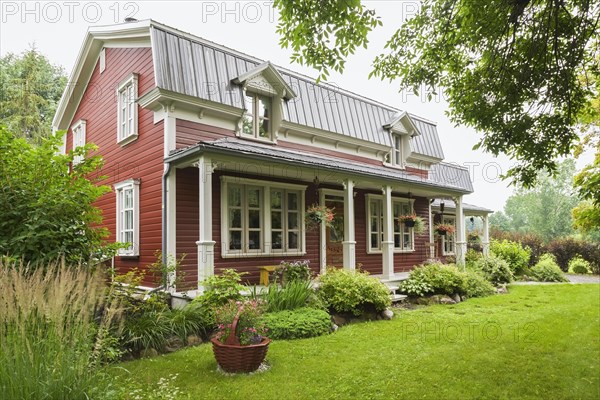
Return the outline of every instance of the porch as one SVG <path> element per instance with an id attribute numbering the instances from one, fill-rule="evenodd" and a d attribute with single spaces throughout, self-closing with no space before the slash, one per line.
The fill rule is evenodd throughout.
<path id="1" fill-rule="evenodd" d="M 425 174 L 356 163 L 346 160 L 281 149 L 259 144 L 242 143 L 231 139 L 200 144 L 175 154 L 167 159 L 173 168 L 167 178 L 168 195 L 167 204 L 167 253 L 179 256 L 187 254 L 183 267 L 185 285 L 202 290 L 200 282 L 224 268 L 232 268 L 245 273 L 249 282 L 258 283 L 259 266 L 278 265 L 282 261 L 309 260 L 314 274 L 324 273 L 328 265 L 352 270 L 361 268 L 392 286 L 405 279 L 411 268 L 436 255 L 436 238 L 433 232 L 432 202 L 438 198 L 451 198 L 460 210 L 463 194 L 468 191 L 459 185 L 465 170 L 444 166 L 445 170 L 430 170 Z M 314 204 L 334 208 L 335 221 L 330 227 L 324 223 L 315 229 L 308 229 L 305 223 L 306 208 Z M 466 243 L 463 217 L 456 217 L 456 261 L 464 262 Z M 418 233 L 398 221 L 398 216 L 411 213 L 422 218 L 425 229 Z M 458 178 L 448 179 L 448 171 L 458 174 Z"/>

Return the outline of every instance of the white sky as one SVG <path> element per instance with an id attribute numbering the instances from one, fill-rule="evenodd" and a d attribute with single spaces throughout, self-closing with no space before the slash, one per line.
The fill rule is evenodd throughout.
<path id="1" fill-rule="evenodd" d="M 277 18 L 268 1 L 97 1 L 93 2 L 85 1 L 8 1 L 0 0 L 0 56 L 10 52 L 19 53 L 28 48 L 32 43 L 55 64 L 61 65 L 70 73 L 88 27 L 92 25 L 105 25 L 122 22 L 125 17 L 130 16 L 140 19 L 152 19 L 182 30 L 313 77 L 318 76 L 314 70 L 290 62 L 291 51 L 279 47 L 279 37 L 276 33 Z M 376 10 L 384 25 L 371 33 L 368 49 L 361 49 L 347 60 L 344 75 L 332 74 L 329 81 L 343 88 L 373 99 L 411 112 L 437 122 L 446 160 L 471 167 L 475 193 L 466 197 L 464 201 L 500 211 L 506 199 L 512 192 L 505 182 L 498 179 L 499 171 L 505 172 L 512 163 L 505 157 L 496 158 L 481 151 L 470 150 L 477 142 L 478 134 L 471 129 L 453 126 L 445 114 L 447 103 L 441 98 L 428 103 L 424 97 L 398 92 L 399 84 L 367 79 L 373 59 L 382 52 L 386 41 L 399 26 L 404 17 L 410 16 L 420 2 L 395 0 L 391 1 L 367 1 L 367 6 Z"/>

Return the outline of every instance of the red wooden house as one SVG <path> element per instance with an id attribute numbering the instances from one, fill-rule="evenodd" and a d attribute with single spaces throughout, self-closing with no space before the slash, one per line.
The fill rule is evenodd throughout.
<path id="1" fill-rule="evenodd" d="M 484 218 L 484 248 L 487 248 L 487 210 L 464 205 L 461 198 L 473 190 L 467 169 L 443 161 L 444 155 L 434 122 L 323 83 L 317 85 L 313 79 L 153 21 L 149 20 L 89 29 L 53 123 L 55 130 L 67 130 L 64 151 L 87 142 L 95 142 L 106 163 L 103 171 L 114 190 L 98 202 L 112 236 L 109 240 L 132 243 L 115 258 L 116 268 L 144 267 L 155 260 L 156 249 L 175 256 L 187 254 L 183 266 L 186 281 L 195 287 L 199 281 L 225 267 L 247 272 L 249 280 L 257 281 L 259 266 L 278 264 L 282 260 L 308 259 L 317 274 L 332 265 L 354 270 L 357 265 L 387 281 L 427 259 L 452 254 L 463 263 L 466 246 L 464 215 L 470 209 Z M 443 216 L 455 215 L 456 233 L 444 240 L 433 233 L 433 199 L 447 199 L 453 206 Z M 308 230 L 304 220 L 307 208 L 314 204 L 334 208 L 334 223 Z M 398 220 L 399 215 L 415 213 L 425 220 L 425 232 L 419 234 Z"/>

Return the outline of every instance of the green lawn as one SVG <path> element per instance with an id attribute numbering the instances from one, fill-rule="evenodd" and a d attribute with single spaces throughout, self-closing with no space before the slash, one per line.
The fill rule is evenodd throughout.
<path id="1" fill-rule="evenodd" d="M 179 374 L 172 380 L 181 393 L 175 398 L 210 399 L 345 399 L 353 398 L 378 399 L 600 399 L 600 285 L 551 285 L 510 287 L 510 294 L 472 300 L 452 306 L 434 306 L 413 311 L 402 311 L 391 321 L 382 321 L 345 326 L 334 334 L 314 339 L 273 342 L 267 358 L 271 366 L 270 371 L 248 376 L 224 376 L 217 372 L 210 345 L 205 345 L 164 356 L 120 364 L 116 370 L 122 385 L 146 391 L 146 396 L 157 389 L 156 382 L 162 377 Z"/>

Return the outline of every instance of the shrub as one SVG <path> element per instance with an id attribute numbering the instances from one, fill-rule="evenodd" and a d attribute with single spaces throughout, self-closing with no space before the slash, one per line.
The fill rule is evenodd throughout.
<path id="1" fill-rule="evenodd" d="M 212 309 L 225 305 L 232 300 L 237 301 L 242 299 L 241 291 L 245 288 L 241 283 L 242 275 L 233 269 L 224 269 L 220 275 L 213 275 L 206 279 L 203 283 L 205 290 L 203 294 L 195 298 L 193 302 L 201 304 L 205 307 Z"/>
<path id="2" fill-rule="evenodd" d="M 486 279 L 494 285 L 497 285 L 511 282 L 514 278 L 512 271 L 507 262 L 500 258 L 493 255 L 479 259 L 474 266 L 475 270 L 479 270 Z"/>
<path id="3" fill-rule="evenodd" d="M 275 284 L 271 284 L 262 298 L 266 303 L 266 312 L 274 312 L 286 310 L 291 310 L 299 308 L 306 307 L 309 302 L 315 295 L 310 281 L 303 281 L 298 280 L 289 282 L 285 287 L 280 287 Z"/>
<path id="4" fill-rule="evenodd" d="M 586 274 L 590 273 L 590 266 L 589 262 L 588 262 L 579 256 L 577 256 L 569 261 L 569 266 L 568 270 L 570 273 L 579 274 Z"/>
<path id="5" fill-rule="evenodd" d="M 464 278 L 460 271 L 452 264 L 447 265 L 439 263 L 431 263 L 425 265 L 419 266 L 410 272 L 409 278 L 401 284 L 402 291 L 410 295 L 416 296 L 420 296 L 428 294 L 444 294 L 448 295 L 461 294 L 464 284 Z"/>
<path id="6" fill-rule="evenodd" d="M 330 315 L 325 311 L 312 308 L 300 308 L 293 310 L 286 310 L 274 313 L 268 313 L 264 315 L 263 320 L 268 329 L 268 337 L 272 339 L 296 339 L 314 337 L 324 335 L 331 331 L 331 324 Z"/>
<path id="7" fill-rule="evenodd" d="M 578 256 L 589 262 L 591 268 L 594 273 L 600 272 L 600 243 L 596 243 L 573 239 L 571 238 L 553 240 L 548 246 L 548 252 L 553 254 L 556 258 L 556 262 L 563 271 L 568 271 L 569 261 Z"/>
<path id="8" fill-rule="evenodd" d="M 490 249 L 493 254 L 507 262 L 513 273 L 517 275 L 523 273 L 528 266 L 531 254 L 531 250 L 528 248 L 524 248 L 520 243 L 504 240 L 502 242 L 493 240 L 490 245 Z"/>
<path id="9" fill-rule="evenodd" d="M 100 269 L 92 273 L 85 269 L 51 265 L 33 270 L 18 265 L 0 263 L 0 399 L 80 399 L 97 397 L 92 392 L 96 390 L 102 391 L 103 381 L 99 367 L 103 344 L 110 341 L 107 333 L 112 322 L 118 319 L 119 306 L 115 297 L 105 295 L 105 277 Z"/>
<path id="10" fill-rule="evenodd" d="M 467 267 L 468 268 L 473 266 L 477 260 L 478 260 L 483 257 L 483 253 L 472 248 L 468 248 L 467 252 L 465 255 L 465 263 Z"/>
<path id="11" fill-rule="evenodd" d="M 367 273 L 361 272 L 355 272 L 341 269 L 329 268 L 326 273 L 320 277 L 320 287 L 317 293 L 327 307 L 336 312 L 342 313 L 347 312 L 360 316 L 368 307 L 373 307 L 377 311 L 382 311 L 392 303 L 389 294 L 389 289 L 382 283 L 378 279 L 370 277 Z"/>
<path id="12" fill-rule="evenodd" d="M 530 249 L 531 253 L 529 262 L 529 266 L 535 265 L 539 259 L 540 256 L 546 252 L 544 241 L 541 237 L 533 233 L 529 233 L 511 232 L 503 231 L 493 228 L 491 231 L 491 237 L 499 241 L 506 240 L 519 243 L 524 247 Z"/>
<path id="13" fill-rule="evenodd" d="M 62 145 L 61 135 L 44 140 L 40 146 L 35 146 L 7 131 L 4 127 L 0 126 L 0 147 L 2 155 L 0 159 L 0 248 L 0 254 L 12 256 L 32 265 L 43 265 L 63 257 L 73 265 L 88 261 L 92 258 L 108 259 L 119 246 L 102 244 L 109 231 L 101 226 L 102 214 L 93 202 L 111 190 L 107 185 L 97 185 L 98 181 L 90 178 L 103 164 L 99 156 L 87 155 L 88 151 L 97 148 L 91 143 L 64 156 L 59 150 Z M 69 171 L 68 165 L 73 161 L 74 153 L 86 157 Z"/>
<path id="14" fill-rule="evenodd" d="M 464 280 L 462 294 L 469 298 L 481 297 L 485 297 L 493 294 L 496 292 L 494 286 L 482 275 L 476 271 L 471 270 L 467 270 L 463 272 Z"/>
<path id="15" fill-rule="evenodd" d="M 531 270 L 532 274 L 536 280 L 543 282 L 565 282 L 569 281 L 564 277 L 564 275 L 562 271 L 556 262 L 555 257 L 551 254 L 546 254 L 541 257 L 537 264 L 532 267 Z"/>
<path id="16" fill-rule="evenodd" d="M 301 260 L 292 262 L 282 261 L 276 271 L 275 274 L 280 281 L 285 285 L 291 282 L 298 281 L 310 281 L 311 277 L 311 271 L 309 266 L 310 260 Z"/>

